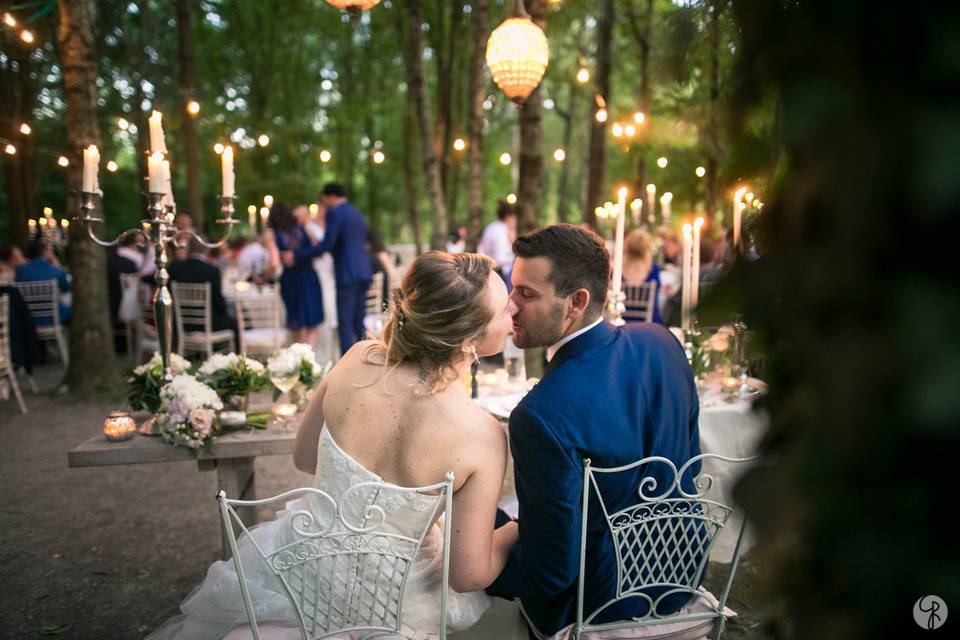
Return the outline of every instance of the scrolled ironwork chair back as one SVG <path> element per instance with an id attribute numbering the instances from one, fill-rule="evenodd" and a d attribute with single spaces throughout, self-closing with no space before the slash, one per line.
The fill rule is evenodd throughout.
<path id="1" fill-rule="evenodd" d="M 234 560 L 253 638 L 259 640 L 260 634 L 232 523 L 245 534 L 268 571 L 276 577 L 294 610 L 303 640 L 314 640 L 351 632 L 369 632 L 373 638 L 383 634 L 411 638 L 404 630 L 402 612 L 404 591 L 417 553 L 441 512 L 447 514 L 443 533 L 440 638 L 445 638 L 452 502 L 453 473 L 449 471 L 444 482 L 425 487 L 407 488 L 385 483 L 367 482 L 354 485 L 337 501 L 323 490 L 312 488 L 295 489 L 263 500 L 230 500 L 222 490 L 217 497 Z M 284 544 L 272 551 L 264 551 L 237 515 L 235 507 L 261 506 L 298 497 L 306 498 L 303 507 L 285 515 Z M 424 524 L 416 535 L 406 535 L 389 526 L 387 509 L 382 505 L 397 501 L 404 492 L 433 497 L 432 508 L 422 513 Z"/>
<path id="2" fill-rule="evenodd" d="M 741 523 L 728 576 L 718 606 L 699 589 L 713 548 L 734 510 L 731 506 L 709 497 L 714 478 L 705 471 L 693 478 L 693 470 L 706 460 L 736 464 L 749 463 L 757 458 L 731 458 L 707 452 L 694 457 L 678 468 L 670 459 L 657 456 L 648 457 L 624 466 L 612 468 L 593 467 L 589 459 L 584 459 L 580 568 L 576 633 L 658 624 L 667 621 L 717 618 L 714 637 L 718 637 L 723 628 L 723 611 L 739 558 L 745 523 Z M 592 494 L 603 515 L 616 557 L 617 582 L 615 596 L 590 613 L 584 610 L 585 571 L 587 560 L 587 535 Z M 613 512 L 609 512 L 597 480 L 598 475 L 630 472 L 638 468 L 644 474 L 637 490 L 639 502 Z M 647 604 L 644 616 L 621 622 L 594 624 L 596 617 L 611 606 L 628 599 L 641 599 Z M 679 594 L 690 594 L 692 604 L 695 598 L 703 599 L 710 611 L 680 615 L 660 610 L 665 600 Z M 668 481 L 660 483 L 649 473 L 654 465 L 664 465 Z"/>

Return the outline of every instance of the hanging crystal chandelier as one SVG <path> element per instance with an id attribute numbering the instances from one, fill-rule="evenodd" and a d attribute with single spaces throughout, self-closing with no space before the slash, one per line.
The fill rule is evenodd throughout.
<path id="1" fill-rule="evenodd" d="M 338 9 L 347 11 L 352 14 L 358 13 L 369 9 L 377 5 L 382 0 L 327 0 L 328 3 Z"/>
<path id="2" fill-rule="evenodd" d="M 513 15 L 500 24 L 491 34 L 488 40 L 486 51 L 486 62 L 498 87 L 514 102 L 522 104 L 541 82 L 549 61 L 549 45 L 545 34 L 541 28 L 533 22 L 525 10 L 522 0 L 515 0 Z"/>

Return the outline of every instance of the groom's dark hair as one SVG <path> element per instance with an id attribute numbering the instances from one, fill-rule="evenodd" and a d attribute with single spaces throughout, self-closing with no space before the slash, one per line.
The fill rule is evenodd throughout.
<path id="1" fill-rule="evenodd" d="M 512 247 L 516 257 L 529 258 L 544 257 L 549 259 L 552 265 L 549 280 L 554 284 L 557 296 L 567 296 L 582 287 L 590 292 L 590 301 L 586 312 L 591 316 L 602 311 L 605 304 L 610 273 L 610 255 L 602 238 L 589 228 L 570 224 L 556 224 L 519 236 Z"/>

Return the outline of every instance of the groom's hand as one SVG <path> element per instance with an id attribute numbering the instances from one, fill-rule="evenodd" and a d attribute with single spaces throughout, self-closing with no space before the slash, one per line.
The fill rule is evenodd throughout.
<path id="1" fill-rule="evenodd" d="M 285 267 L 290 268 L 294 266 L 294 255 L 292 251 L 282 251 L 281 254 L 281 261 Z"/>

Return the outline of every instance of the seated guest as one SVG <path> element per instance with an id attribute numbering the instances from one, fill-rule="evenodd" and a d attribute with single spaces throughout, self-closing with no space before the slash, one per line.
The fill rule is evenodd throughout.
<path id="1" fill-rule="evenodd" d="M 238 253 L 237 262 L 239 269 L 255 281 L 262 281 L 268 277 L 270 260 L 270 254 L 266 246 L 266 239 L 264 234 L 259 234 L 255 240 L 246 244 Z"/>
<path id="2" fill-rule="evenodd" d="M 679 265 L 682 259 L 681 255 L 682 247 L 678 234 L 663 227 L 659 233 L 661 241 L 661 246 L 660 263 L 663 265 Z"/>
<path id="3" fill-rule="evenodd" d="M 171 280 L 175 282 L 199 284 L 200 283 L 210 283 L 211 323 L 211 331 L 230 329 L 236 333 L 236 322 L 228 315 L 226 303 L 222 294 L 222 277 L 220 269 L 209 261 L 206 248 L 196 240 L 191 239 L 188 249 L 176 249 L 175 258 L 169 265 L 167 269 Z M 202 330 L 204 327 L 187 324 L 184 328 L 188 330 Z"/>
<path id="4" fill-rule="evenodd" d="M 654 310 L 652 321 L 659 324 L 663 323 L 657 302 L 660 284 L 660 268 L 653 262 L 652 240 L 649 234 L 643 229 L 635 228 L 626 236 L 625 243 L 622 282 L 624 286 L 637 286 L 650 282 L 654 289 L 652 298 Z M 634 303 L 627 301 L 627 311 L 640 311 L 641 309 Z"/>
<path id="5" fill-rule="evenodd" d="M 0 283 L 13 282 L 15 275 L 15 268 L 26 261 L 19 247 L 15 245 L 0 245 Z"/>
<path id="6" fill-rule="evenodd" d="M 15 272 L 15 281 L 20 282 L 30 282 L 50 280 L 57 280 L 61 292 L 70 291 L 70 282 L 65 271 L 61 267 L 52 247 L 39 239 L 29 246 L 27 254 L 29 261 L 16 267 Z M 69 320 L 71 313 L 71 306 L 60 303 L 60 320 L 64 323 Z M 36 323 L 49 325 L 52 321 L 48 318 L 42 318 Z"/>

